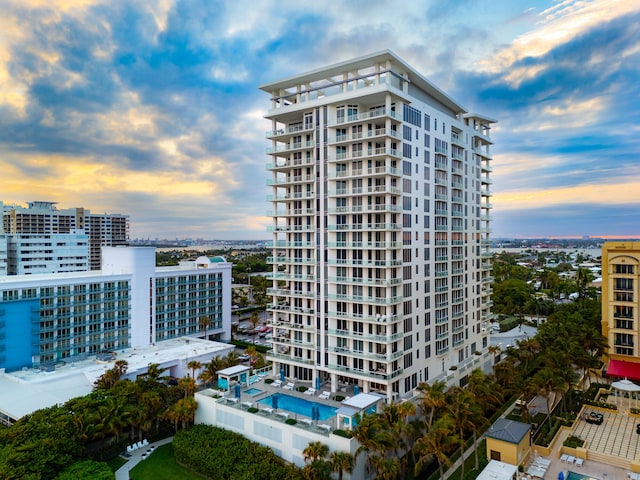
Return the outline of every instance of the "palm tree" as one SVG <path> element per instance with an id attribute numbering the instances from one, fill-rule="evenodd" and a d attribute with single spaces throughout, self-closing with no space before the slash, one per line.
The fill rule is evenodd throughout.
<path id="1" fill-rule="evenodd" d="M 449 413 L 454 426 L 458 432 L 458 437 L 460 444 L 460 451 L 462 456 L 461 467 L 461 479 L 464 479 L 464 445 L 465 441 L 464 434 L 465 430 L 475 430 L 475 425 L 472 419 L 481 414 L 480 409 L 474 400 L 470 392 L 464 389 L 458 388 L 453 391 L 451 402 L 448 406 Z"/>
<path id="2" fill-rule="evenodd" d="M 418 460 L 415 467 L 415 474 L 418 475 L 426 464 L 431 458 L 435 458 L 438 464 L 440 478 L 444 478 L 443 465 L 452 465 L 448 455 L 451 450 L 458 442 L 458 438 L 455 432 L 455 428 L 449 415 L 444 415 L 436 420 L 428 431 L 416 441 L 415 449 L 418 456 Z"/>
<path id="3" fill-rule="evenodd" d="M 322 459 L 327 455 L 329 451 L 329 447 L 325 444 L 319 441 L 313 441 L 308 444 L 302 452 L 304 457 L 305 461 L 311 461 Z"/>
<path id="4" fill-rule="evenodd" d="M 367 467 L 375 469 L 375 457 L 385 456 L 388 451 L 393 448 L 395 441 L 394 435 L 387 426 L 380 414 L 373 414 L 371 415 L 364 415 L 353 430 L 354 436 L 358 441 L 360 445 L 357 450 L 355 455 L 356 457 L 362 453 L 367 453 Z"/>
<path id="5" fill-rule="evenodd" d="M 470 374 L 468 383 L 466 388 L 475 404 L 479 407 L 473 418 L 473 440 L 475 445 L 477 441 L 477 434 L 479 429 L 485 427 L 489 424 L 486 414 L 487 411 L 497 410 L 502 401 L 503 397 L 492 376 L 486 375 L 480 370 L 476 369 Z M 478 449 L 474 448 L 475 460 L 475 469 L 478 470 L 479 466 L 478 453 Z"/>
<path id="6" fill-rule="evenodd" d="M 201 362 L 200 362 L 196 360 L 192 360 L 187 363 L 187 367 L 192 370 L 192 378 L 195 379 L 195 371 L 200 369 L 202 366 Z"/>
<path id="7" fill-rule="evenodd" d="M 260 319 L 258 314 L 255 310 L 251 315 L 249 319 L 250 324 L 251 322 L 253 335 L 252 336 L 252 343 L 256 344 L 255 343 L 255 339 L 256 329 Z"/>
<path id="8" fill-rule="evenodd" d="M 338 473 L 338 480 L 342 480 L 343 476 L 343 472 L 352 473 L 354 466 L 354 457 L 347 452 L 341 451 L 335 451 L 331 453 L 329 459 L 332 471 Z"/>
<path id="9" fill-rule="evenodd" d="M 200 329 L 204 331 L 204 339 L 208 341 L 207 334 L 207 329 L 208 327 L 211 323 L 209 317 L 205 315 L 199 317 L 198 324 L 199 322 Z"/>
<path id="10" fill-rule="evenodd" d="M 421 408 L 425 416 L 428 412 L 428 418 L 427 427 L 430 428 L 433 423 L 434 414 L 439 409 L 443 408 L 446 404 L 445 390 L 446 384 L 444 381 L 440 380 L 432 384 L 424 383 L 420 383 L 417 388 L 423 395 L 421 403 Z"/>

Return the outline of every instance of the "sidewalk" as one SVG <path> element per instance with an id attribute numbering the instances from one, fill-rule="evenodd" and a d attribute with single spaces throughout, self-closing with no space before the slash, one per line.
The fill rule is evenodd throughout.
<path id="1" fill-rule="evenodd" d="M 137 450 L 130 454 L 126 463 L 119 469 L 115 472 L 115 476 L 116 480 L 129 480 L 129 471 L 137 465 L 142 459 L 142 455 L 148 451 L 152 445 L 156 447 L 167 444 L 172 442 L 173 436 L 151 443 L 145 447 Z"/>

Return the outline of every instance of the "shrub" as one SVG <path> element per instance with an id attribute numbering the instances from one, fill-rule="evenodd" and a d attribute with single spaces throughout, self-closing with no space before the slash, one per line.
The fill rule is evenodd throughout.
<path id="1" fill-rule="evenodd" d="M 570 436 L 564 441 L 563 445 L 567 447 L 572 448 L 582 447 L 584 444 L 584 440 L 583 440 L 576 436 Z"/>
<path id="2" fill-rule="evenodd" d="M 265 384 L 270 384 L 274 382 L 274 379 L 268 378 L 264 380 Z"/>
<path id="3" fill-rule="evenodd" d="M 252 413 L 256 413 L 260 410 L 258 408 L 254 407 L 249 407 L 247 410 L 248 412 Z"/>
<path id="4" fill-rule="evenodd" d="M 351 438 L 353 437 L 353 433 L 351 431 L 339 429 L 337 429 L 332 432 L 336 435 L 339 436 L 346 438 Z"/>
<path id="5" fill-rule="evenodd" d="M 294 466 L 287 464 L 270 449 L 249 440 L 239 434 L 216 427 L 200 424 L 178 431 L 174 437 L 173 444 L 176 461 L 213 480 L 218 480 L 260 478 L 266 480 L 302 480 L 301 470 Z"/>
<path id="6" fill-rule="evenodd" d="M 293 425 L 297 424 L 297 421 L 298 420 L 289 418 L 285 420 L 285 423 L 289 425 Z"/>
<path id="7" fill-rule="evenodd" d="M 630 411 L 630 413 L 638 415 L 640 415 L 640 408 L 631 408 Z"/>

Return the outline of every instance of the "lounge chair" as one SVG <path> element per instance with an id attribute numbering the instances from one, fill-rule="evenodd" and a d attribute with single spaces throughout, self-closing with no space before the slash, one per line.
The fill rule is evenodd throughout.
<path id="1" fill-rule="evenodd" d="M 145 438 L 142 442 L 142 445 L 143 447 L 148 445 L 149 444 L 148 439 Z"/>
<path id="2" fill-rule="evenodd" d="M 544 468 L 548 468 L 550 466 L 551 462 L 551 461 L 545 458 L 541 457 L 538 457 L 534 462 L 534 463 L 539 465 Z"/>
<path id="3" fill-rule="evenodd" d="M 584 459 L 578 457 L 575 461 L 575 464 L 577 467 L 581 467 L 583 465 L 584 461 Z"/>
<path id="4" fill-rule="evenodd" d="M 299 422 L 307 426 L 309 426 L 313 424 L 313 421 L 311 419 L 303 418 L 299 420 Z"/>
<path id="5" fill-rule="evenodd" d="M 303 392 L 306 395 L 311 395 L 311 396 L 315 395 L 316 390 L 313 388 L 309 388 Z"/>
<path id="6" fill-rule="evenodd" d="M 127 445 L 126 449 L 127 453 L 131 454 L 134 450 L 133 446 L 131 445 Z"/>
<path id="7" fill-rule="evenodd" d="M 570 464 L 574 464 L 575 462 L 575 457 L 571 455 L 569 455 L 566 461 L 566 462 Z"/>
<path id="8" fill-rule="evenodd" d="M 331 395 L 331 392 L 329 391 L 323 391 L 318 397 L 318 398 L 323 399 L 329 399 Z"/>
<path id="9" fill-rule="evenodd" d="M 293 389 L 295 386 L 295 384 L 291 382 L 290 382 L 285 385 L 285 386 L 281 387 L 285 390 L 293 390 Z"/>
<path id="10" fill-rule="evenodd" d="M 238 398 L 232 397 L 228 398 L 227 397 L 227 402 L 234 404 L 237 404 L 238 402 Z"/>
<path id="11" fill-rule="evenodd" d="M 289 413 L 282 411 L 280 411 L 276 413 L 276 416 L 283 417 L 281 418 L 285 419 L 285 420 L 289 418 Z"/>
<path id="12" fill-rule="evenodd" d="M 271 386 L 278 388 L 280 388 L 282 385 L 282 381 L 280 380 L 276 380 L 270 384 L 273 385 Z"/>
<path id="13" fill-rule="evenodd" d="M 274 409 L 269 407 L 265 407 L 261 408 L 261 411 L 267 414 L 272 414 L 274 411 Z"/>
<path id="14" fill-rule="evenodd" d="M 562 454 L 560 458 L 561 462 L 567 462 L 569 455 L 567 454 Z"/>
<path id="15" fill-rule="evenodd" d="M 318 427 L 319 428 L 328 431 L 329 433 L 332 429 L 331 425 L 325 424 L 319 424 Z"/>
<path id="16" fill-rule="evenodd" d="M 242 405 L 247 408 L 251 408 L 253 406 L 252 402 L 244 401 L 246 402 L 242 402 Z"/>

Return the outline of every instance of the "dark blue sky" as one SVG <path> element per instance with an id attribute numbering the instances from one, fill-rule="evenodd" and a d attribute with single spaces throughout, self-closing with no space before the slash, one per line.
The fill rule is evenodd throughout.
<path id="1" fill-rule="evenodd" d="M 640 4 L 624 0 L 564 1 L 411 1 L 391 3 L 381 0 L 331 2 L 171 0 L 150 2 L 71 0 L 5 0 L 0 26 L 0 201 L 7 203 L 47 200 L 59 202 L 61 208 L 84 206 L 95 212 L 117 212 L 131 215 L 131 237 L 267 238 L 266 140 L 268 96 L 258 90 L 258 85 L 374 51 L 391 49 L 467 108 L 499 120 L 494 129 L 493 236 L 640 235 Z"/>

